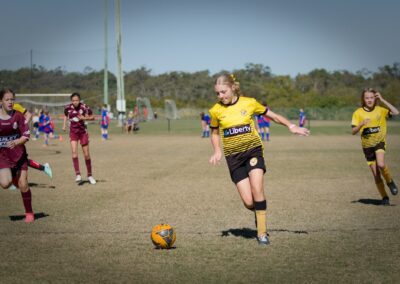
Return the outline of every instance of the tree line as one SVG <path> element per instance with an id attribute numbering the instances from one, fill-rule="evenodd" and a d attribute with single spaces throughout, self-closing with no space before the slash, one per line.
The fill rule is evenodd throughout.
<path id="1" fill-rule="evenodd" d="M 330 72 L 324 69 L 316 69 L 306 74 L 299 74 L 294 78 L 287 75 L 277 75 L 272 73 L 270 68 L 262 64 L 248 63 L 241 69 L 216 73 L 212 74 L 207 70 L 191 73 L 174 71 L 153 76 L 151 69 L 144 67 L 125 73 L 124 77 L 125 87 L 125 95 L 128 108 L 133 108 L 137 97 L 148 97 L 154 107 L 163 107 L 165 99 L 174 99 L 178 107 L 209 108 L 216 100 L 213 88 L 214 79 L 221 73 L 226 72 L 233 73 L 240 83 L 243 93 L 276 108 L 337 108 L 360 105 L 361 90 L 366 87 L 373 87 L 380 91 L 387 100 L 395 105 L 400 106 L 400 63 L 382 66 L 375 72 L 364 69 L 354 73 L 344 70 Z M 103 101 L 103 70 L 97 71 L 88 67 L 82 72 L 67 72 L 60 67 L 53 70 L 48 70 L 41 66 L 33 66 L 33 68 L 23 68 L 16 70 L 0 70 L 0 86 L 14 89 L 17 93 L 65 93 L 80 92 L 87 103 L 93 106 L 100 106 Z M 116 78 L 113 74 L 108 73 L 110 102 L 115 108 L 116 92 Z"/>

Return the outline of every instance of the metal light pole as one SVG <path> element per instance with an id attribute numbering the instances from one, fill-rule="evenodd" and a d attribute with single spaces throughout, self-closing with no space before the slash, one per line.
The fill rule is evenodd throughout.
<path id="1" fill-rule="evenodd" d="M 106 106 L 109 110 L 108 88 L 108 0 L 104 0 L 104 46 L 105 50 L 104 57 L 104 85 L 103 83 L 104 89 L 103 93 L 104 97 L 103 101 Z"/>
<path id="2" fill-rule="evenodd" d="M 121 50 L 122 46 L 121 25 L 120 18 L 120 0 L 115 0 L 116 7 L 115 8 L 115 12 L 116 16 L 115 19 L 117 47 L 117 109 L 118 113 L 119 125 L 122 126 L 123 124 L 124 115 L 126 111 L 126 106 L 124 90 L 124 78 L 122 68 L 122 54 Z"/>

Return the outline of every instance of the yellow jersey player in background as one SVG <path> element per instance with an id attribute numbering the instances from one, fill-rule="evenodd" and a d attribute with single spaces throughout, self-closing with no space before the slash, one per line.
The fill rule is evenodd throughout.
<path id="1" fill-rule="evenodd" d="M 214 152 L 209 161 L 214 165 L 220 162 L 222 155 L 220 144 L 220 136 L 222 141 L 224 155 L 226 159 L 232 180 L 235 184 L 245 207 L 250 210 L 255 211 L 258 241 L 262 245 L 269 245 L 269 239 L 266 224 L 266 214 L 267 204 L 264 189 L 264 174 L 266 170 L 263 154 L 263 145 L 260 137 L 257 132 L 253 118 L 254 114 L 264 114 L 277 123 L 287 126 L 292 133 L 305 136 L 309 136 L 309 130 L 305 128 L 301 128 L 292 123 L 281 115 L 273 113 L 268 107 L 264 106 L 255 100 L 241 95 L 240 86 L 238 82 L 233 75 L 225 74 L 220 76 L 216 79 L 214 88 L 219 102 L 212 107 L 209 112 L 211 116 L 211 140 Z"/>
<path id="2" fill-rule="evenodd" d="M 354 135 L 359 132 L 361 133 L 361 143 L 365 157 L 373 175 L 378 190 L 382 198 L 382 205 L 390 205 L 389 198 L 386 193 L 383 181 L 380 174 L 382 174 L 392 194 L 396 195 L 398 191 L 397 187 L 390 174 L 389 168 L 385 163 L 385 153 L 386 143 L 387 125 L 386 120 L 391 115 L 398 115 L 399 111 L 392 105 L 384 99 L 380 93 L 371 88 L 367 88 L 362 91 L 361 99 L 362 107 L 357 109 L 353 114 L 352 119 L 352 134 Z M 380 100 L 388 109 L 381 107 L 377 105 Z"/>

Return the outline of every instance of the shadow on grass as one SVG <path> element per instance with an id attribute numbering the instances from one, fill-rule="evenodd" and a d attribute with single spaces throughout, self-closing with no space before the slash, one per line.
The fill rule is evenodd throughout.
<path id="1" fill-rule="evenodd" d="M 83 184 L 89 184 L 91 183 L 87 180 L 83 180 L 79 182 L 76 184 L 79 186 L 85 185 Z M 106 182 L 106 180 L 96 180 L 96 183 L 101 183 Z"/>
<path id="2" fill-rule="evenodd" d="M 32 188 L 45 188 L 54 189 L 57 187 L 49 185 L 45 184 L 31 183 L 29 183 L 29 187 Z"/>
<path id="3" fill-rule="evenodd" d="M 221 237 L 227 237 L 231 235 L 237 237 L 242 237 L 248 239 L 252 239 L 257 237 L 257 230 L 252 229 L 248 228 L 243 228 L 241 229 L 233 229 L 225 230 L 221 232 Z M 284 232 L 296 234 L 308 234 L 308 232 L 303 230 L 297 230 L 277 229 L 270 229 L 269 228 L 268 233 L 277 232 Z"/>
<path id="4" fill-rule="evenodd" d="M 367 205 L 383 206 L 382 204 L 382 200 L 380 199 L 361 199 L 357 200 L 351 201 L 351 203 L 361 203 Z M 392 204 L 388 205 L 385 206 L 396 206 Z"/>
<path id="5" fill-rule="evenodd" d="M 26 215 L 13 215 L 9 216 L 9 218 L 11 221 L 20 221 L 24 220 L 25 216 Z M 35 220 L 47 217 L 49 216 L 48 214 L 41 212 L 40 213 L 36 213 L 34 214 Z"/>

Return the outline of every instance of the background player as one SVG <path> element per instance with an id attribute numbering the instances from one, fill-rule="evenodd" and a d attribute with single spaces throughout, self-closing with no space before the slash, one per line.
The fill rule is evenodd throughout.
<path id="1" fill-rule="evenodd" d="M 304 127 L 306 123 L 306 116 L 303 108 L 300 108 L 299 113 L 299 127 Z"/>
<path id="2" fill-rule="evenodd" d="M 201 120 L 202 134 L 202 138 L 210 137 L 210 126 L 211 120 L 209 115 L 203 112 L 201 112 L 200 115 Z"/>
<path id="3" fill-rule="evenodd" d="M 222 140 L 223 150 L 228 166 L 232 180 L 236 185 L 239 194 L 246 208 L 255 211 L 256 216 L 257 232 L 259 244 L 265 245 L 269 244 L 269 240 L 266 225 L 266 211 L 267 205 L 264 190 L 264 174 L 266 170 L 263 154 L 263 145 L 259 135 L 256 131 L 253 118 L 254 114 L 265 114 L 277 123 L 287 126 L 292 133 L 308 136 L 310 132 L 305 128 L 298 127 L 280 115 L 274 113 L 254 99 L 242 96 L 240 90 L 240 86 L 233 75 L 223 74 L 216 79 L 214 88 L 219 102 L 214 105 L 210 110 L 211 118 L 211 140 L 214 152 L 209 161 L 214 165 L 220 162 L 222 155 L 220 144 L 220 135 Z"/>
<path id="4" fill-rule="evenodd" d="M 0 112 L 0 186 L 7 189 L 13 182 L 20 189 L 25 209 L 25 222 L 29 223 L 34 221 L 34 214 L 32 208 L 32 198 L 27 176 L 28 163 L 26 149 L 24 145 L 29 139 L 29 128 L 24 117 L 20 112 L 13 110 L 13 106 L 15 98 L 15 93 L 10 89 L 1 89 L 0 94 L 1 105 Z"/>
<path id="5" fill-rule="evenodd" d="M 66 123 L 68 119 L 70 126 L 70 134 L 69 132 L 72 155 L 73 164 L 76 176 L 75 182 L 81 183 L 82 179 L 79 167 L 78 153 L 77 150 L 79 140 L 82 147 L 83 152 L 87 171 L 88 180 L 90 184 L 96 184 L 96 180 L 92 177 L 92 170 L 91 159 L 89 149 L 89 137 L 87 129 L 84 121 L 95 120 L 91 109 L 85 104 L 81 102 L 81 98 L 79 93 L 74 93 L 70 96 L 71 104 L 67 105 L 64 110 L 65 115 L 63 125 L 63 130 L 66 131 Z"/>
<path id="6" fill-rule="evenodd" d="M 261 114 L 257 115 L 255 115 L 255 117 L 257 121 L 257 126 L 258 126 L 257 130 L 262 140 L 270 141 L 269 140 L 269 133 L 270 119 L 268 116 Z M 264 102 L 263 106 L 267 107 L 267 104 L 265 103 Z"/>
<path id="7" fill-rule="evenodd" d="M 102 139 L 103 141 L 108 140 L 108 128 L 110 119 L 106 104 L 104 104 L 101 110 L 101 120 L 100 125 L 101 129 Z"/>
<path id="8" fill-rule="evenodd" d="M 361 143 L 365 157 L 373 175 L 378 190 L 382 198 L 382 205 L 390 205 L 389 198 L 386 193 L 383 181 L 380 174 L 382 174 L 392 194 L 396 195 L 398 191 L 397 187 L 390 174 L 389 168 L 385 163 L 386 135 L 387 131 L 386 119 L 391 115 L 399 115 L 399 111 L 382 97 L 380 93 L 371 88 L 367 88 L 362 91 L 361 100 L 362 107 L 357 109 L 353 114 L 352 119 L 352 134 L 354 135 L 359 132 L 361 133 Z M 381 107 L 377 105 L 380 100 L 388 109 Z"/>

